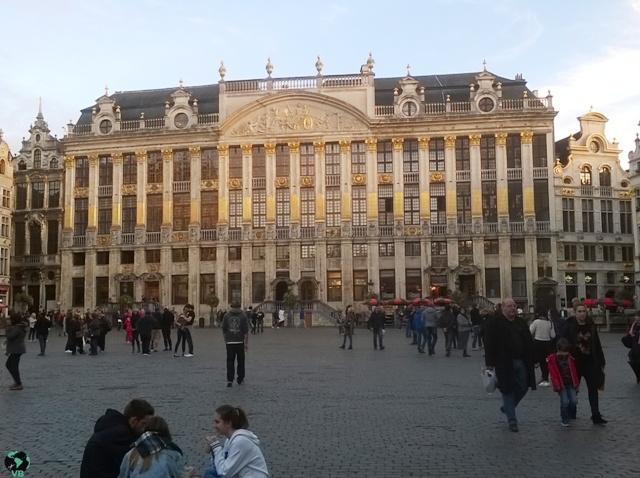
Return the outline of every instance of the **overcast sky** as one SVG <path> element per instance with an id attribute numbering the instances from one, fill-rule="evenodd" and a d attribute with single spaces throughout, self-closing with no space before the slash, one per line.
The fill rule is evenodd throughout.
<path id="1" fill-rule="evenodd" d="M 217 83 L 219 61 L 224 60 L 228 79 L 264 78 L 266 59 L 270 56 L 275 67 L 273 77 L 314 75 L 316 55 L 321 55 L 325 74 L 356 73 L 370 52 L 374 53 L 377 77 L 404 75 L 408 63 L 414 75 L 481 71 L 484 57 L 491 72 L 510 78 L 521 72 L 531 88 L 545 94 L 550 88 L 557 111 L 556 140 L 579 129 L 576 117 L 592 109 L 608 116 L 607 137 L 620 141 L 622 163 L 626 166 L 628 150 L 632 149 L 640 118 L 640 0 L 525 1 L 511 0 L 430 0 L 397 2 L 366 0 L 340 1 L 181 0 L 35 0 L 23 2 L 4 0 L 0 5 L 3 38 L 0 44 L 0 129 L 15 154 L 37 112 L 38 97 L 42 97 L 44 114 L 52 131 L 62 138 L 67 120 L 77 120 L 81 108 L 91 105 L 108 84 L 111 91 L 175 87 L 182 78 L 186 86 Z"/>

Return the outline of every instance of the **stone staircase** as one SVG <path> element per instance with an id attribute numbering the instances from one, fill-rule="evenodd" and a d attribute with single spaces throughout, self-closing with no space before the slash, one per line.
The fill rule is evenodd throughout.
<path id="1" fill-rule="evenodd" d="M 319 300 L 307 301 L 297 301 L 290 312 L 282 301 L 267 300 L 254 307 L 255 310 L 262 311 L 265 315 L 265 325 L 270 325 L 273 312 L 283 309 L 287 318 L 287 326 L 298 326 L 300 321 L 300 308 L 304 310 L 305 317 L 311 316 L 312 326 L 335 326 L 338 320 L 342 315 L 342 311 L 334 308 L 327 304 Z"/>

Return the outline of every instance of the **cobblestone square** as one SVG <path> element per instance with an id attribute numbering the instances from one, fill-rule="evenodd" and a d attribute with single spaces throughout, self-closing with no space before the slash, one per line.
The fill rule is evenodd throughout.
<path id="1" fill-rule="evenodd" d="M 83 449 L 96 419 L 109 407 L 121 410 L 131 397 L 147 398 L 168 422 L 177 444 L 184 450 L 189 464 L 201 468 L 206 460 L 202 438 L 212 430 L 213 409 L 226 402 L 248 410 L 251 428 L 260 438 L 273 477 L 468 477 L 507 476 L 530 477 L 557 476 L 560 470 L 565 477 L 636 477 L 640 466 L 637 453 L 637 406 L 640 400 L 640 386 L 636 385 L 617 334 L 603 334 L 607 366 L 607 388 L 601 395 L 601 410 L 610 423 L 605 427 L 592 426 L 585 392 L 579 395 L 578 421 L 567 430 L 560 426 L 558 397 L 548 388 L 528 393 L 519 408 L 520 434 L 510 433 L 499 411 L 499 394 L 488 395 L 482 391 L 479 374 L 483 352 L 475 350 L 467 360 L 457 351 L 446 359 L 441 332 L 434 357 L 418 354 L 399 330 L 387 330 L 385 351 L 373 351 L 370 332 L 357 329 L 352 351 L 338 349 L 339 339 L 336 329 L 267 329 L 263 335 L 250 337 L 246 383 L 227 390 L 225 376 L 225 349 L 219 329 L 194 329 L 195 358 L 173 358 L 169 352 L 157 352 L 150 356 L 132 355 L 121 331 L 108 334 L 107 352 L 96 357 L 63 354 L 64 339 L 52 331 L 46 357 L 37 357 L 37 343 L 30 343 L 20 365 L 25 389 L 20 392 L 8 392 L 9 376 L 3 366 L 0 396 L 2 450 L 24 450 L 33 461 L 26 477 L 77 477 Z"/>

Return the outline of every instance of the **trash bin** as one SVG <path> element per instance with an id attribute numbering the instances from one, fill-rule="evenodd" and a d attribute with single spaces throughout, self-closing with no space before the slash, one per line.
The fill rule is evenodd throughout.
<path id="1" fill-rule="evenodd" d="M 199 320 L 199 326 L 200 328 L 204 328 L 205 324 L 205 319 L 202 317 L 200 317 Z"/>

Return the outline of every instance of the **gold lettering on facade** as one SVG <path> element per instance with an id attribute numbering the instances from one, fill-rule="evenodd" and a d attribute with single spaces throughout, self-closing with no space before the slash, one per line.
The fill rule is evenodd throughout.
<path id="1" fill-rule="evenodd" d="M 562 195 L 565 196 L 573 196 L 575 193 L 574 189 L 567 188 L 563 188 L 562 191 Z"/>

